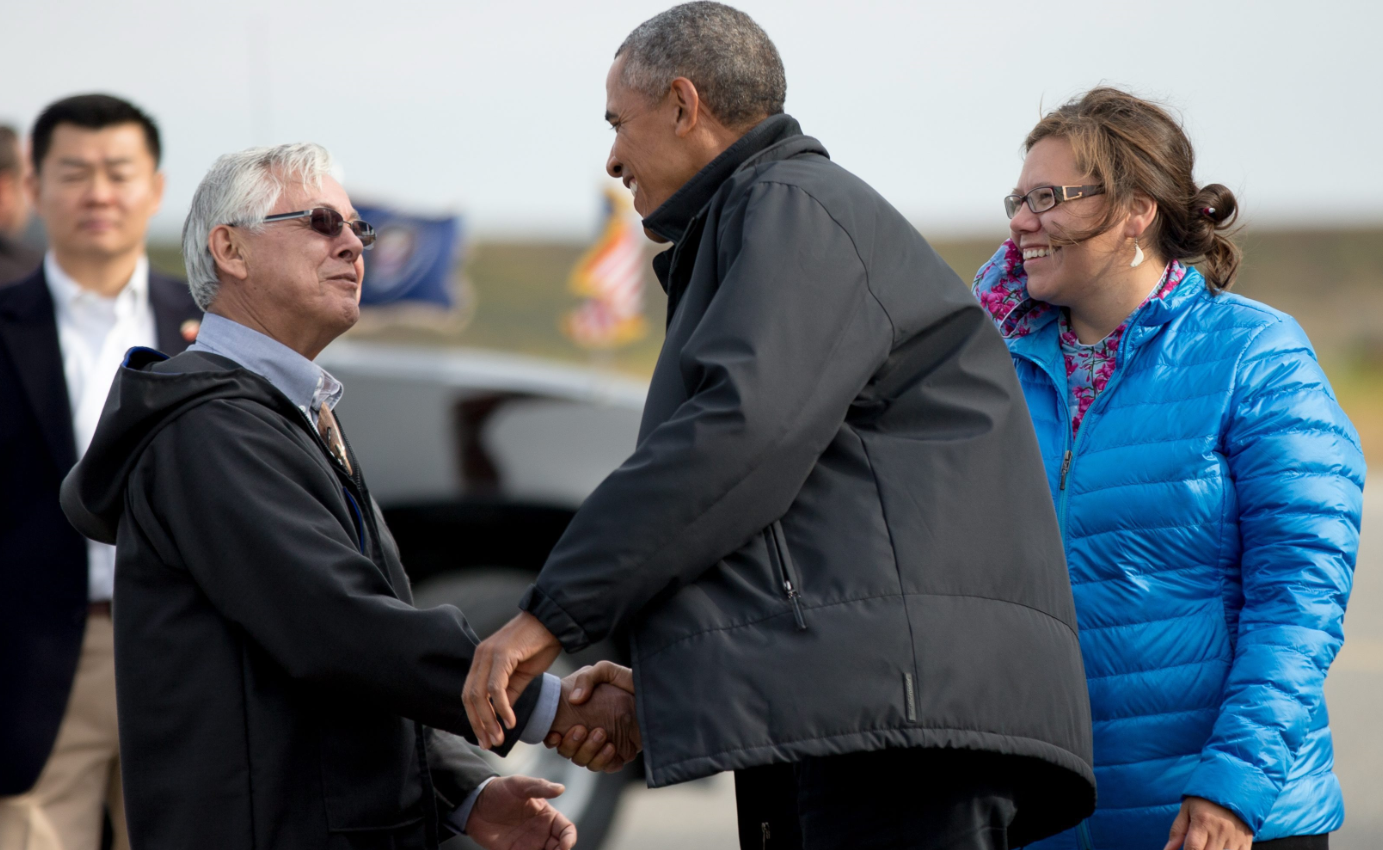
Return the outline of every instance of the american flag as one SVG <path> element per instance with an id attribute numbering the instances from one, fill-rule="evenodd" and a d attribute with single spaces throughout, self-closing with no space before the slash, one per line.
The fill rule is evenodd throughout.
<path id="1" fill-rule="evenodd" d="M 570 279 L 571 292 L 586 299 L 565 316 L 562 323 L 563 330 L 576 344 L 589 349 L 612 349 L 642 338 L 647 330 L 643 310 L 643 291 L 646 264 L 645 241 L 641 223 L 628 198 L 623 192 L 611 187 L 606 190 L 606 222 L 600 237 L 573 268 Z"/>

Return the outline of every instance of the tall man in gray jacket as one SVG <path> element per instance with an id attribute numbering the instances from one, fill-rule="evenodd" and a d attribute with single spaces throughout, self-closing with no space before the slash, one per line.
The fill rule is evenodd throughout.
<path id="1" fill-rule="evenodd" d="M 478 648 L 466 686 L 467 709 L 479 737 L 498 743 L 514 720 L 508 702 L 563 648 L 574 652 L 627 624 L 649 784 L 657 787 L 734 769 L 743 847 L 1004 848 L 1072 826 L 1094 808 L 1090 721 L 1074 611 L 1057 523 L 1023 397 L 1005 346 L 967 289 L 902 215 L 784 115 L 785 75 L 775 46 L 749 17 L 721 4 L 700 2 L 676 7 L 640 25 L 620 46 L 607 80 L 607 118 L 616 133 L 607 171 L 628 185 L 651 238 L 672 244 L 654 263 L 668 297 L 668 336 L 654 373 L 635 452 L 584 503 L 521 604 L 522 614 Z"/>

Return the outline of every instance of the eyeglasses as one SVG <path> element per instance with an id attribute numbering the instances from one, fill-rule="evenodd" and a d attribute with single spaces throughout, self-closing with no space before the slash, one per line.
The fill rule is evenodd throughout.
<path id="1" fill-rule="evenodd" d="M 343 226 L 348 226 L 361 241 L 364 249 L 369 250 L 374 244 L 376 236 L 374 228 L 362 220 L 348 221 L 340 212 L 327 208 L 317 208 L 309 210 L 285 213 L 269 216 L 263 219 L 263 223 L 271 223 L 302 218 L 310 218 L 310 227 L 315 231 L 332 239 L 340 234 Z"/>
<path id="2" fill-rule="evenodd" d="M 1095 185 L 1084 185 L 1080 186 L 1043 186 L 1032 189 L 1026 195 L 1010 194 L 1004 200 L 1006 212 L 1009 219 L 1013 219 L 1022 204 L 1026 202 L 1030 210 L 1036 214 L 1044 212 L 1063 202 L 1103 194 L 1105 188 Z"/>

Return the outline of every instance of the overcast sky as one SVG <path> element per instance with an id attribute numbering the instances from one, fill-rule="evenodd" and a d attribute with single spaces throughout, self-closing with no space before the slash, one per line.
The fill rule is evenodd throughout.
<path id="1" fill-rule="evenodd" d="M 413 208 L 461 211 L 474 231 L 493 236 L 580 236 L 594 232 L 610 132 L 603 120 L 604 80 L 614 49 L 634 26 L 666 7 L 664 2 L 527 2 L 292 0 L 71 2 L 7 3 L 0 61 L 0 120 L 27 127 L 47 102 L 69 94 L 100 90 L 131 98 L 157 118 L 164 134 L 168 195 L 155 227 L 166 233 L 178 229 L 194 187 L 217 154 L 253 145 L 308 140 L 326 144 L 343 162 L 349 191 Z M 1043 110 L 1103 81 L 1164 100 L 1182 113 L 1199 154 L 1197 178 L 1234 188 L 1251 223 L 1383 224 L 1383 62 L 1378 58 L 1383 6 L 1378 0 L 1164 0 L 1158 3 L 991 0 L 891 3 L 866 0 L 740 0 L 775 41 L 787 66 L 788 109 L 840 164 L 865 178 L 929 234 L 1004 233 L 1001 201 L 1020 168 L 1019 143 Z"/>

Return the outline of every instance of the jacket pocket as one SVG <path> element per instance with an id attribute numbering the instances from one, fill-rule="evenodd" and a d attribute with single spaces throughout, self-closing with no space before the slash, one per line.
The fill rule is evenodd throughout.
<path id="1" fill-rule="evenodd" d="M 795 623 L 798 630 L 805 630 L 807 626 L 804 617 L 800 599 L 800 585 L 787 543 L 785 534 L 780 521 L 774 521 L 765 531 L 770 559 L 774 564 L 780 586 L 792 608 Z"/>
<path id="2" fill-rule="evenodd" d="M 320 765 L 324 805 L 328 829 L 332 831 L 393 830 L 420 822 L 423 817 L 423 794 L 421 770 L 417 758 L 415 723 L 371 709 L 336 705 L 323 707 L 320 730 Z M 348 696 L 340 701 L 350 703 Z"/>

